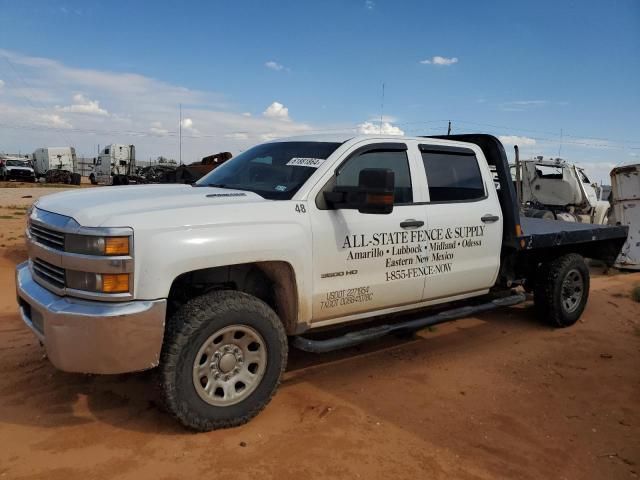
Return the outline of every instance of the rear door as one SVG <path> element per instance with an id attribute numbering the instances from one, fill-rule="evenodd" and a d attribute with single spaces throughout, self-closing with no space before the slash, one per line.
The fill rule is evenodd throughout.
<path id="1" fill-rule="evenodd" d="M 452 146 L 420 144 L 419 149 L 427 180 L 429 200 L 426 204 L 426 215 L 429 228 L 428 257 L 428 273 L 424 278 L 423 301 L 474 293 L 489 289 L 494 283 L 498 273 L 502 240 L 502 214 L 491 174 L 480 149 Z"/>

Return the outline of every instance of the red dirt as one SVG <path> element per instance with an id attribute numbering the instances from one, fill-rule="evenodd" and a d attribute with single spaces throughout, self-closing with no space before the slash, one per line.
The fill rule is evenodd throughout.
<path id="1" fill-rule="evenodd" d="M 45 358 L 34 336 L 20 322 L 15 303 L 13 272 L 16 263 L 26 256 L 18 240 L 0 250 L 0 479 L 179 479 L 206 476 L 218 478 L 344 478 L 477 479 L 510 478 L 532 479 L 637 478 L 640 472 L 640 305 L 629 298 L 631 287 L 640 282 L 640 274 L 593 275 L 590 304 L 578 325 L 568 329 L 552 330 L 537 323 L 529 304 L 425 330 L 411 340 L 388 339 L 362 348 L 321 356 L 292 351 L 285 380 L 270 406 L 247 426 L 203 434 L 188 433 L 155 405 L 150 373 L 112 376 L 75 375 L 56 371 Z M 21 220 L 0 220 L 0 229 L 7 238 L 24 227 Z"/>

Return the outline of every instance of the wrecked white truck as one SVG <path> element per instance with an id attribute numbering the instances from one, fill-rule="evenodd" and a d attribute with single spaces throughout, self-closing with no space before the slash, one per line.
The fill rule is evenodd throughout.
<path id="1" fill-rule="evenodd" d="M 608 201 L 599 199 L 597 192 L 583 169 L 560 158 L 545 159 L 540 156 L 533 159 L 517 161 L 521 165 L 520 171 L 513 174 L 519 199 L 523 207 L 523 214 L 529 217 L 555 219 L 572 222 L 607 224 L 607 216 L 610 206 Z M 514 165 L 512 170 L 518 167 Z M 521 178 L 517 178 L 519 172 Z"/>
<path id="2" fill-rule="evenodd" d="M 504 149 L 496 138 L 482 134 L 441 137 L 348 136 L 332 135 L 303 137 L 271 142 L 249 149 L 191 185 L 159 185 L 66 192 L 41 198 L 29 213 L 27 236 L 29 260 L 16 268 L 17 297 L 22 318 L 43 344 L 52 364 L 65 371 L 110 374 L 155 368 L 165 406 L 186 427 L 203 431 L 243 424 L 264 408 L 276 390 L 286 365 L 289 345 L 311 352 L 324 352 L 354 345 L 395 332 L 406 332 L 479 312 L 526 301 L 525 291 L 532 292 L 540 318 L 554 327 L 568 327 L 579 319 L 589 296 L 589 273 L 583 256 L 613 262 L 626 238 L 628 227 L 577 224 L 521 217 Z M 393 314 L 447 303 L 446 309 L 402 319 Z M 331 327 L 352 324 L 351 331 L 331 334 Z M 494 184 L 490 166 L 496 170 L 499 189 Z M 377 318 L 374 326 L 363 320 Z"/>

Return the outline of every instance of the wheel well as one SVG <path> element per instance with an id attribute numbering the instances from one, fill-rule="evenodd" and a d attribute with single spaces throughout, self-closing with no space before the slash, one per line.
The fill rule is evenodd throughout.
<path id="1" fill-rule="evenodd" d="M 288 334 L 292 334 L 296 329 L 298 318 L 298 306 L 295 274 L 290 264 L 282 261 L 267 261 L 209 268 L 183 273 L 174 280 L 171 287 L 168 300 L 168 314 L 172 315 L 179 307 L 191 299 L 213 290 L 238 290 L 254 296 L 264 301 L 274 310 L 281 320 Z"/>

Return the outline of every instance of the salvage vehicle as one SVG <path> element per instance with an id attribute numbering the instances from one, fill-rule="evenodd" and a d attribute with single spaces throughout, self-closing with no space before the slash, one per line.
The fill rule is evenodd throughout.
<path id="1" fill-rule="evenodd" d="M 615 225 L 625 225 L 629 227 L 628 239 L 623 246 L 614 266 L 621 269 L 640 270 L 640 163 L 613 168 L 610 174 L 612 186 L 611 197 L 611 212 L 609 216 L 609 223 Z"/>
<path id="2" fill-rule="evenodd" d="M 75 147 L 47 147 L 36 149 L 33 154 L 33 162 L 36 178 L 43 179 L 48 183 L 62 183 L 67 184 L 80 185 L 81 181 L 81 175 L 73 172 L 77 161 Z"/>
<path id="3" fill-rule="evenodd" d="M 136 174 L 135 145 L 111 144 L 105 147 L 94 160 L 92 170 L 89 175 L 90 182 L 94 185 L 128 185 L 133 178 L 133 183 L 138 183 L 135 178 Z"/>
<path id="4" fill-rule="evenodd" d="M 607 224 L 606 215 L 610 205 L 608 201 L 599 199 L 595 186 L 591 182 L 583 169 L 560 158 L 545 159 L 541 156 L 528 160 L 520 160 L 521 167 L 520 172 L 521 176 L 520 183 L 521 201 L 523 205 L 523 211 L 526 216 L 541 218 L 554 218 L 565 221 L 600 224 Z"/>
<path id="5" fill-rule="evenodd" d="M 531 291 L 540 319 L 555 327 L 573 326 L 584 310 L 589 293 L 589 273 L 584 256 L 612 264 L 627 236 L 627 227 L 580 224 L 521 217 L 505 152 L 498 139 L 488 135 L 421 137 L 323 135 L 278 140 L 248 149 L 191 185 L 155 185 L 70 191 L 40 198 L 29 213 L 26 235 L 29 258 L 16 269 L 17 294 L 22 319 L 43 343 L 50 361 L 61 371 L 110 374 L 154 368 L 164 405 L 184 426 L 201 431 L 241 425 L 263 410 L 277 389 L 286 366 L 289 344 L 307 352 L 324 352 L 522 302 Z M 418 311 L 419 317 L 398 319 L 396 313 Z M 495 168 L 500 188 L 495 188 L 490 167 Z M 439 312 L 421 313 L 423 308 L 439 305 Z M 346 333 L 331 328 L 347 325 L 352 329 Z M 375 318 L 375 326 L 363 321 Z"/>
<path id="6" fill-rule="evenodd" d="M 21 158 L 5 158 L 0 161 L 0 179 L 4 181 L 15 180 L 30 182 L 35 182 L 36 179 L 34 170 L 31 166 L 30 162 Z"/>

